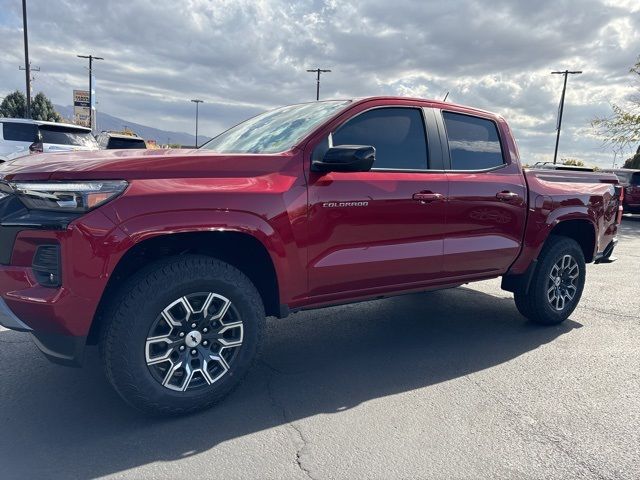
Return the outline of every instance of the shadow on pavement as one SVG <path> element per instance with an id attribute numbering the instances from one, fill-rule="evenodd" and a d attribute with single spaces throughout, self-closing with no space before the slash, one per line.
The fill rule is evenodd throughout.
<path id="1" fill-rule="evenodd" d="M 618 237 L 621 242 L 628 240 L 637 239 L 640 235 L 640 215 L 624 215 L 623 220 L 618 232 Z"/>
<path id="2" fill-rule="evenodd" d="M 557 327 L 539 327 L 525 321 L 515 309 L 512 299 L 496 297 L 464 288 L 451 290 L 406 296 L 297 314 L 285 320 L 273 320 L 268 323 L 265 345 L 259 361 L 239 388 L 221 404 L 206 412 L 182 418 L 168 419 L 147 419 L 125 405 L 106 383 L 94 351 L 83 369 L 69 369 L 49 364 L 36 351 L 27 335 L 0 331 L 0 462 L 3 478 L 83 478 L 107 475 L 154 462 L 170 461 L 210 450 L 222 442 L 319 414 L 332 414 L 374 399 L 422 388 L 505 363 L 582 325 L 570 320 Z"/>

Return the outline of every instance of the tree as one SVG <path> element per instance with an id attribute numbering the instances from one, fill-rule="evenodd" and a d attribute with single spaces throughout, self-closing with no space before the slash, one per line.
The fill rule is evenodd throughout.
<path id="1" fill-rule="evenodd" d="M 40 91 L 34 98 L 32 102 L 32 119 L 37 120 L 59 122 L 61 121 L 61 117 L 56 111 L 53 105 L 49 99 Z"/>
<path id="2" fill-rule="evenodd" d="M 571 159 L 563 159 L 562 163 L 564 164 L 562 165 L 573 166 L 583 166 L 585 165 L 583 161 L 577 159 L 573 159 L 569 158 Z"/>
<path id="3" fill-rule="evenodd" d="M 33 98 L 31 106 L 31 117 L 36 120 L 60 122 L 62 117 L 56 112 L 54 107 L 50 100 L 41 92 Z M 23 118 L 26 106 L 26 97 L 21 91 L 16 91 L 6 96 L 0 106 L 0 116 L 10 118 Z"/>
<path id="4" fill-rule="evenodd" d="M 26 104 L 26 96 L 21 92 L 17 90 L 11 93 L 6 96 L 0 105 L 0 116 L 8 118 L 23 118 L 25 114 Z"/>
<path id="5" fill-rule="evenodd" d="M 612 104 L 613 115 L 605 118 L 597 118 L 591 122 L 598 134 L 604 138 L 604 143 L 612 146 L 615 150 L 620 151 L 630 146 L 634 146 L 640 143 L 640 96 L 636 96 L 629 99 L 628 104 L 623 106 L 615 104 Z M 636 64 L 630 69 L 630 73 L 634 74 L 640 77 L 640 56 Z"/>
<path id="6" fill-rule="evenodd" d="M 636 169 L 640 169 L 640 147 L 637 148 L 636 154 L 632 157 L 626 160 L 624 164 L 624 168 Z"/>

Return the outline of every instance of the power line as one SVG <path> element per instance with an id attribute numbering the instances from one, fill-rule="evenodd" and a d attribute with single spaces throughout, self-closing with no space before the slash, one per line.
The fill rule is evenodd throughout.
<path id="1" fill-rule="evenodd" d="M 568 75 L 573 74 L 580 74 L 584 72 L 580 71 L 572 71 L 567 70 L 563 71 L 554 71 L 550 74 L 560 74 L 564 75 L 564 81 L 562 93 L 560 102 L 558 118 L 557 127 L 557 134 L 554 155 L 553 163 L 556 165 L 559 142 L 563 113 L 565 97 L 567 82 Z"/>
<path id="2" fill-rule="evenodd" d="M 318 74 L 317 75 L 317 81 L 316 98 L 317 102 L 319 99 L 320 83 L 320 79 L 321 73 L 327 73 L 332 71 L 328 69 L 323 69 L 317 68 L 315 69 L 308 69 L 307 72 L 314 73 Z"/>

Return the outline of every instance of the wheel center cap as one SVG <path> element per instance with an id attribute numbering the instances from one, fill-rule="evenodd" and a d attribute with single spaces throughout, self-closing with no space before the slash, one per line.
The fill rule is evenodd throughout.
<path id="1" fill-rule="evenodd" d="M 560 277 L 556 277 L 554 281 L 555 286 L 559 286 L 561 283 L 561 279 Z"/>
<path id="2" fill-rule="evenodd" d="M 193 348 L 197 346 L 201 343 L 202 339 L 202 335 L 199 331 L 195 330 L 193 330 L 186 335 L 185 340 L 186 345 L 190 348 Z"/>

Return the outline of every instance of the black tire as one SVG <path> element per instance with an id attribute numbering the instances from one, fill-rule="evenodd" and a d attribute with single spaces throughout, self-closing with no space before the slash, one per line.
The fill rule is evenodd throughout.
<path id="1" fill-rule="evenodd" d="M 568 318 L 578 305 L 583 291 L 586 275 L 585 261 L 583 252 L 579 244 L 573 239 L 561 236 L 550 236 L 544 246 L 538 258 L 537 266 L 530 283 L 528 292 L 520 291 L 514 292 L 516 307 L 523 316 L 536 323 L 547 325 L 559 324 Z M 550 276 L 560 277 L 559 284 L 552 290 L 554 283 Z M 568 266 L 567 268 L 553 268 L 564 260 Z M 576 273 L 576 278 L 568 278 Z M 571 273 L 566 273 L 571 267 Z M 573 296 L 568 298 L 572 292 Z"/>
<path id="2" fill-rule="evenodd" d="M 150 415 L 174 415 L 190 413 L 210 407 L 231 392 L 239 383 L 250 367 L 259 350 L 265 321 L 264 307 L 260 296 L 253 284 L 242 272 L 230 265 L 208 256 L 185 255 L 156 262 L 137 273 L 126 282 L 107 308 L 107 323 L 101 332 L 100 349 L 106 376 L 120 396 L 130 405 Z M 182 321 L 179 325 L 166 320 L 170 306 L 175 304 L 175 313 L 179 310 L 197 312 L 185 314 L 184 319 L 200 317 L 199 328 L 221 338 L 226 335 L 219 330 L 224 330 L 239 338 L 228 342 L 241 342 L 235 347 L 224 347 L 214 338 L 205 342 L 205 334 L 199 337 L 200 343 L 190 346 L 185 345 L 188 336 L 193 345 L 197 335 L 184 334 L 194 323 Z M 164 328 L 173 339 L 183 336 L 173 344 L 167 343 L 166 350 L 177 357 L 168 357 L 165 364 L 147 365 L 148 359 L 159 359 L 165 352 L 154 358 L 150 352 L 163 342 L 151 340 L 157 328 Z M 219 307 L 214 302 L 221 302 L 221 319 L 213 321 L 210 313 Z M 163 369 L 169 374 L 174 371 L 166 386 L 162 382 Z M 221 351 L 214 354 L 219 362 L 211 360 L 210 354 L 215 348 Z M 186 391 L 175 391 L 169 388 L 182 388 L 179 379 L 186 385 Z M 198 302 L 202 309 L 199 313 L 191 306 Z M 177 368 L 177 364 L 188 365 L 189 370 Z M 228 327 L 225 318 L 231 318 L 232 326 Z M 174 309 L 169 316 L 174 320 Z M 228 355 L 228 360 L 219 360 Z"/>

